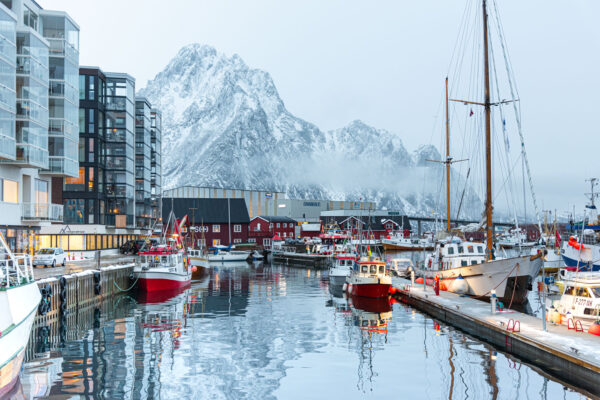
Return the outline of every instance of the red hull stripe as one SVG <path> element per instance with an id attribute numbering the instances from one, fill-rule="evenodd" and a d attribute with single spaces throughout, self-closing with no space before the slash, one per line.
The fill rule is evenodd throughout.
<path id="1" fill-rule="evenodd" d="M 387 297 L 389 293 L 390 284 L 359 284 L 357 285 L 352 285 L 352 295 L 364 297 L 370 297 L 374 298 Z"/>
<path id="2" fill-rule="evenodd" d="M 169 290 L 181 288 L 186 286 L 190 284 L 191 280 L 184 280 L 182 281 L 166 279 L 150 279 L 140 278 L 137 282 L 139 289 L 147 291 L 156 291 Z"/>

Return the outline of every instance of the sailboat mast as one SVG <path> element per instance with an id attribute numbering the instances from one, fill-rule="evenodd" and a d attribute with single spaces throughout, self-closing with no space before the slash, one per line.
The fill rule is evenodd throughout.
<path id="1" fill-rule="evenodd" d="M 485 99 L 484 103 L 485 109 L 485 122 L 486 128 L 485 137 L 486 175 L 486 238 L 487 256 L 488 260 L 492 259 L 493 238 L 492 195 L 492 177 L 491 154 L 491 114 L 490 91 L 489 63 L 488 42 L 488 17 L 487 13 L 486 0 L 482 0 L 483 22 L 484 59 L 484 76 L 485 84 L 484 95 Z"/>
<path id="2" fill-rule="evenodd" d="M 451 216 L 450 211 L 450 156 L 449 133 L 449 111 L 448 88 L 448 77 L 446 77 L 445 84 L 446 100 L 445 98 L 446 112 L 446 183 L 447 210 L 447 232 L 449 233 L 451 228 L 450 219 Z"/>

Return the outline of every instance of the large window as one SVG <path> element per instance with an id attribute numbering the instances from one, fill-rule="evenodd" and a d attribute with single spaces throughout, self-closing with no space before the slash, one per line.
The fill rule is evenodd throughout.
<path id="1" fill-rule="evenodd" d="M 3 179 L 3 202 L 19 203 L 18 187 L 18 183 L 19 182 L 7 179 Z"/>
<path id="2" fill-rule="evenodd" d="M 65 223 L 84 224 L 84 199 L 67 199 L 64 203 L 64 219 Z"/>
<path id="3" fill-rule="evenodd" d="M 241 232 L 241 225 L 237 224 L 235 225 L 234 226 L 234 232 L 238 233 Z"/>
<path id="4" fill-rule="evenodd" d="M 213 225 L 212 230 L 212 232 L 217 233 L 221 232 L 220 231 L 220 225 Z"/>
<path id="5" fill-rule="evenodd" d="M 37 179 L 35 179 L 35 191 L 36 203 L 41 204 L 47 204 L 48 202 L 48 182 L 43 180 Z"/>
<path id="6" fill-rule="evenodd" d="M 64 189 L 66 191 L 85 191 L 85 168 L 81 167 L 79 169 L 79 176 L 76 178 L 69 177 L 65 178 L 65 182 Z"/>

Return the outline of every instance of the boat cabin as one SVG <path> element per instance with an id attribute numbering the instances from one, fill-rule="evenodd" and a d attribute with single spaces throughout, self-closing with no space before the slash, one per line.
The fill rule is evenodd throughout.
<path id="1" fill-rule="evenodd" d="M 148 251 L 139 253 L 137 260 L 142 269 L 159 268 L 172 268 L 184 263 L 183 253 L 178 251 L 171 246 L 154 246 Z"/>
<path id="2" fill-rule="evenodd" d="M 441 270 L 480 264 L 484 262 L 486 257 L 485 250 L 485 246 L 483 243 L 467 242 L 452 242 L 439 246 L 436 250 L 436 260 L 440 265 Z"/>
<path id="3" fill-rule="evenodd" d="M 354 263 L 354 267 L 353 271 L 355 276 L 374 277 L 382 277 L 387 276 L 388 272 L 387 273 L 386 263 L 378 259 L 373 261 L 365 260 L 361 260 Z"/>
<path id="4" fill-rule="evenodd" d="M 596 273 L 585 273 L 585 277 L 577 277 L 573 279 L 564 281 L 564 291 L 560 300 L 560 304 L 565 312 L 568 311 L 576 318 L 594 319 L 600 317 L 600 274 Z"/>

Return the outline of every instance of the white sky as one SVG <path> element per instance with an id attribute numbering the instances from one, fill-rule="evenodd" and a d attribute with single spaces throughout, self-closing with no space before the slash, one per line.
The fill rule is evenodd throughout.
<path id="1" fill-rule="evenodd" d="M 263 69 L 270 73 L 288 110 L 325 130 L 340 127 L 355 119 L 399 134 L 409 151 L 429 142 L 439 103 L 439 97 L 466 0 L 407 1 L 403 0 L 360 1 L 356 0 L 254 0 L 250 1 L 216 0 L 211 1 L 105 0 L 101 2 L 76 0 L 38 0 L 44 8 L 66 10 L 81 26 L 81 65 L 97 65 L 107 71 L 126 72 L 136 77 L 138 89 L 163 68 L 182 46 L 195 42 L 212 45 L 229 56 L 236 52 L 252 67 Z M 600 3 L 596 0 L 497 0 L 520 92 L 526 142 L 540 207 L 562 210 L 571 209 L 575 203 L 580 210 L 585 202 L 583 194 L 588 189 L 585 178 L 600 175 L 600 141 L 597 116 L 600 109 Z"/>

